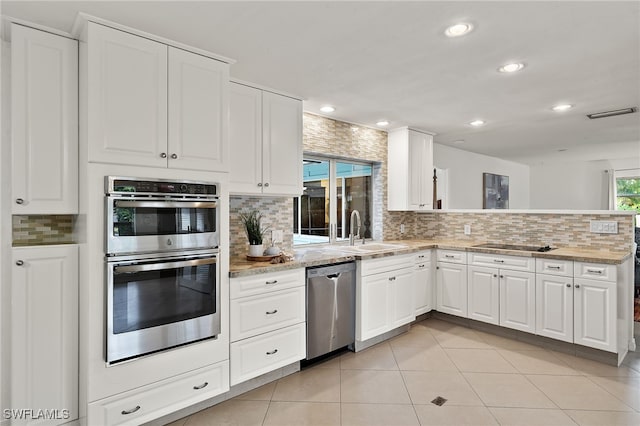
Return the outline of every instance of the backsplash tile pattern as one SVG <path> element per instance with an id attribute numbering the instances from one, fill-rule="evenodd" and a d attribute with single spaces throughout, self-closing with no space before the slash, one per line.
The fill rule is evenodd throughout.
<path id="1" fill-rule="evenodd" d="M 590 214 L 565 214 L 555 213 L 551 214 L 533 213 L 443 213 L 430 214 L 436 217 L 435 234 L 438 238 L 476 241 L 481 242 L 498 242 L 508 244 L 541 245 L 623 251 L 632 250 L 634 224 L 632 215 Z M 618 222 L 618 234 L 601 234 L 588 232 L 590 220 L 614 220 Z M 425 215 L 418 215 L 417 238 L 428 238 L 433 236 L 434 226 L 433 221 Z M 463 231 L 465 223 L 471 225 L 471 236 L 466 236 Z"/>
<path id="2" fill-rule="evenodd" d="M 12 215 L 12 236 L 13 246 L 21 246 L 44 245 L 74 243 L 73 230 L 73 226 L 74 216 L 70 215 Z"/>

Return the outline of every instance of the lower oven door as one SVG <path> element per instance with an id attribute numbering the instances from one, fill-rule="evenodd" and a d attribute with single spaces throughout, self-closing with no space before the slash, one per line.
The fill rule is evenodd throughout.
<path id="1" fill-rule="evenodd" d="M 217 267 L 217 251 L 201 251 L 190 255 L 143 258 L 136 256 L 109 259 L 107 265 L 107 333 L 106 362 L 111 363 L 122 361 L 153 352 L 212 337 L 220 333 L 220 312 L 219 271 Z"/>

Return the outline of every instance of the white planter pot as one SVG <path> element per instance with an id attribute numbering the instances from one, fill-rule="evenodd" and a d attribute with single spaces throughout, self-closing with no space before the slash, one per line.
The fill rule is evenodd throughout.
<path id="1" fill-rule="evenodd" d="M 262 244 L 258 245 L 249 245 L 249 250 L 248 255 L 254 257 L 263 256 L 264 250 L 264 248 Z"/>

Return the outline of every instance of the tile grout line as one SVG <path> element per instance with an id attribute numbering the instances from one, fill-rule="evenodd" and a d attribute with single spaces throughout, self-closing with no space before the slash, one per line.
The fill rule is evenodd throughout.
<path id="1" fill-rule="evenodd" d="M 391 352 L 397 367 L 398 367 L 398 371 L 402 380 L 402 382 L 408 397 L 414 414 L 417 421 L 419 425 L 423 425 L 422 424 L 416 410 L 415 404 L 412 398 L 404 377 L 403 370 L 401 370 L 394 350 L 393 345 L 389 344 Z"/>

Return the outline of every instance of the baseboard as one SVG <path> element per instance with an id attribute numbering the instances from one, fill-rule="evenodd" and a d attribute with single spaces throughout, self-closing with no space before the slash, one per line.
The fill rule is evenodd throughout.
<path id="1" fill-rule="evenodd" d="M 372 338 L 365 341 L 355 341 L 354 348 L 355 352 L 358 352 L 368 348 L 391 338 L 409 331 L 410 327 L 410 323 L 405 325 L 389 331 L 381 335 Z"/>

